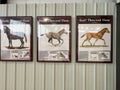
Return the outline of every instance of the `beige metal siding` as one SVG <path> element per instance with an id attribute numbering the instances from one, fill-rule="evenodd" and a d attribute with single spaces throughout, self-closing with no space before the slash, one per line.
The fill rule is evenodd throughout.
<path id="1" fill-rule="evenodd" d="M 116 0 L 117 4 L 118 2 L 119 4 L 120 0 Z"/>
<path id="2" fill-rule="evenodd" d="M 116 30 L 115 29 L 115 4 L 113 3 L 73 3 L 69 4 L 18 4 L 0 5 L 0 16 L 33 16 L 33 33 L 34 37 L 33 44 L 33 52 L 34 50 L 33 57 L 33 62 L 0 62 L 0 90 L 116 90 L 116 71 L 115 44 L 115 38 L 113 38 L 114 43 L 113 46 L 113 63 L 108 64 L 104 63 L 77 63 L 75 62 L 76 42 L 75 38 L 76 36 L 76 20 L 75 22 L 76 15 L 113 15 L 114 17 L 113 31 L 114 35 L 113 36 L 115 37 Z M 65 16 L 66 15 L 72 16 L 72 44 L 71 48 L 72 52 L 72 62 L 70 63 L 43 63 L 37 62 L 36 57 L 37 53 L 37 49 L 36 45 L 37 41 L 36 34 L 37 36 L 36 29 L 36 16 L 59 16 L 61 15 Z"/>
<path id="3" fill-rule="evenodd" d="M 18 3 L 20 4 L 21 3 L 80 3 L 83 2 L 81 3 L 85 2 L 83 3 L 88 2 L 86 3 L 90 2 L 88 3 L 93 2 L 91 3 L 96 2 L 115 2 L 117 1 L 115 0 L 8 0 L 8 3 L 13 3 L 11 4 L 15 3 L 19 4 Z M 120 1 L 120 0 L 117 0 L 118 1 Z"/>

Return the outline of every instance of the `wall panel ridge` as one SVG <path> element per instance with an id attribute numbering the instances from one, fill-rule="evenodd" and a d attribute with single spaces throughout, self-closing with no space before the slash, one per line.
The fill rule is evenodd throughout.
<path id="1" fill-rule="evenodd" d="M 0 16 L 32 16 L 33 18 L 33 62 L 0 62 L 0 90 L 116 90 L 116 59 L 115 54 L 116 50 L 114 49 L 113 52 L 113 63 L 108 64 L 104 63 L 76 63 L 76 16 L 81 15 L 113 15 L 113 39 L 114 43 L 113 48 L 117 48 L 115 47 L 116 41 L 115 43 L 116 39 L 115 37 L 116 33 L 115 21 L 116 23 L 115 8 L 115 3 L 105 2 L 107 3 L 101 2 L 103 3 L 65 3 L 43 4 L 45 3 L 39 4 L 14 4 L 0 5 Z M 71 63 L 53 63 L 55 62 L 49 63 L 37 62 L 37 56 L 36 58 L 37 52 L 37 28 L 36 17 L 39 16 L 71 16 L 72 20 L 72 30 L 71 34 L 72 34 L 71 40 L 72 40 L 71 46 L 72 54 L 71 59 Z"/>
<path id="2" fill-rule="evenodd" d="M 61 4 L 66 3 L 81 3 L 92 2 L 92 3 L 96 2 L 100 3 L 98 2 L 116 2 L 116 0 L 8 0 L 8 3 L 17 3 L 15 4 L 22 3 L 51 3 L 49 4 L 54 3 L 63 3 Z M 117 0 L 118 3 L 120 0 Z"/>

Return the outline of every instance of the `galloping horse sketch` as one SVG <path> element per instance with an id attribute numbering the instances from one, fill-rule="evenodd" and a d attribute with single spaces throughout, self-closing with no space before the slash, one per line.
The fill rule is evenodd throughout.
<path id="1" fill-rule="evenodd" d="M 25 36 L 25 40 L 27 43 L 27 38 L 25 34 L 26 33 L 20 32 L 17 33 L 20 35 L 16 35 L 12 33 L 11 32 L 10 28 L 6 26 L 4 26 L 3 29 L 4 29 L 4 33 L 6 33 L 9 43 L 9 47 L 8 45 L 9 49 L 11 47 L 13 47 L 12 43 L 12 39 L 13 40 L 19 39 L 21 42 L 21 43 L 20 47 L 24 47 L 24 41 L 23 40 Z"/>
<path id="2" fill-rule="evenodd" d="M 55 33 L 54 32 L 50 32 L 45 34 L 41 34 L 41 36 L 46 35 L 47 38 L 48 38 L 48 42 L 55 46 L 59 45 L 61 43 L 62 45 L 64 41 L 61 37 L 62 34 L 67 34 L 67 32 L 65 32 L 65 29 L 60 30 L 59 32 Z M 53 44 L 53 39 L 57 39 L 59 43 L 58 44 Z M 62 41 L 62 42 L 61 42 Z"/>
<path id="3" fill-rule="evenodd" d="M 105 33 L 109 33 L 111 32 L 107 29 L 109 28 L 103 28 L 102 30 L 96 33 L 90 33 L 90 32 L 85 34 L 81 36 L 81 38 L 85 36 L 86 34 L 86 38 L 83 42 L 82 45 L 82 47 L 87 40 L 90 44 L 92 47 L 92 43 L 90 42 L 91 38 L 95 38 L 96 39 L 93 45 L 93 47 L 98 40 L 99 39 L 103 40 L 104 41 L 104 45 L 106 45 L 106 43 L 104 39 L 102 38 Z"/>

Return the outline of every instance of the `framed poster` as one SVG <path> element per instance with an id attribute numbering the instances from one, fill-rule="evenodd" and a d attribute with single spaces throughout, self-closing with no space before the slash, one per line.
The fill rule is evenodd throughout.
<path id="1" fill-rule="evenodd" d="M 39 63 L 39 61 L 42 62 L 69 62 L 71 59 L 71 52 L 70 54 L 71 50 L 70 51 L 71 43 L 71 17 L 69 16 L 38 16 L 37 19 L 37 25 L 38 41 L 38 52 L 37 59 Z"/>
<path id="2" fill-rule="evenodd" d="M 76 58 L 77 62 L 107 62 L 105 63 L 110 62 L 108 63 L 112 62 L 112 40 L 113 24 L 113 17 L 111 16 L 78 16 L 76 17 L 77 27 L 76 25 L 77 29 L 77 45 L 76 43 L 77 47 L 77 51 L 76 49 L 77 54 Z"/>
<path id="3" fill-rule="evenodd" d="M 32 21 L 33 21 L 31 16 L 15 16 L 9 17 L 9 16 L 7 17 L 0 17 L 0 44 L 1 42 L 0 49 L 0 58 L 1 58 L 0 60 L 5 61 L 32 61 Z"/>

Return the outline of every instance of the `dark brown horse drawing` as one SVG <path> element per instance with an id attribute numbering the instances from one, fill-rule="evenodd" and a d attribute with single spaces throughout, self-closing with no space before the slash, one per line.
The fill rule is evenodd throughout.
<path id="1" fill-rule="evenodd" d="M 96 33 L 90 33 L 90 32 L 85 34 L 81 36 L 81 38 L 85 36 L 86 34 L 86 38 L 83 42 L 82 45 L 82 47 L 87 40 L 90 44 L 92 47 L 92 43 L 90 42 L 91 38 L 95 38 L 96 39 L 93 45 L 93 47 L 98 40 L 99 39 L 104 41 L 104 45 L 106 45 L 106 43 L 104 39 L 103 40 L 103 36 L 105 33 L 109 33 L 111 32 L 107 29 L 109 28 L 103 28 L 103 29 Z"/>
<path id="2" fill-rule="evenodd" d="M 67 32 L 65 32 L 65 29 L 64 29 L 60 30 L 60 31 L 56 33 L 54 32 L 50 32 L 45 34 L 41 34 L 41 36 L 46 35 L 47 39 L 48 37 L 48 42 L 55 46 L 59 45 L 60 44 L 62 45 L 64 41 L 61 37 L 62 34 L 67 34 Z M 57 44 L 53 44 L 53 39 L 59 40 L 57 41 L 60 43 Z M 61 41 L 62 41 L 62 42 L 61 43 Z"/>
<path id="3" fill-rule="evenodd" d="M 22 42 L 21 43 L 20 47 L 24 47 L 24 41 L 23 40 L 25 36 L 25 40 L 27 43 L 27 38 L 25 34 L 22 32 L 18 32 L 21 36 L 16 35 L 12 34 L 10 28 L 6 26 L 4 26 L 3 29 L 4 29 L 4 33 L 6 33 L 9 43 L 9 46 L 7 47 L 11 48 L 9 47 L 13 47 L 12 40 L 14 40 L 18 39 Z"/>

